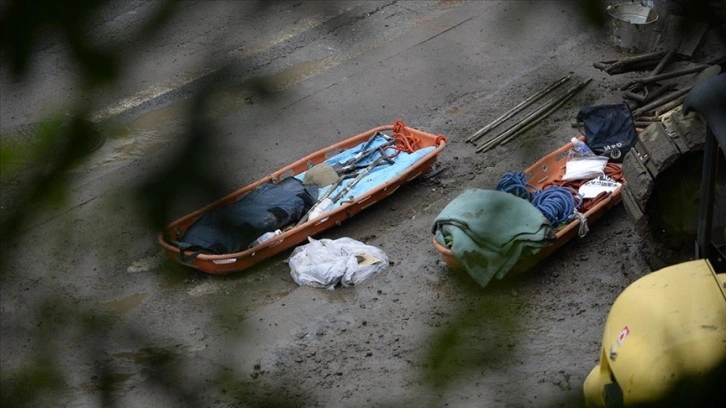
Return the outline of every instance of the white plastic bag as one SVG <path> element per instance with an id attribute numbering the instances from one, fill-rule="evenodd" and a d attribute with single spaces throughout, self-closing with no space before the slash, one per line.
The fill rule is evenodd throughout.
<path id="1" fill-rule="evenodd" d="M 572 138 L 573 146 L 568 155 L 568 159 L 566 163 L 566 170 L 562 180 L 593 179 L 605 175 L 604 170 L 608 162 L 608 157 L 595 155 L 584 142 L 576 138 Z"/>
<path id="2" fill-rule="evenodd" d="M 622 185 L 618 182 L 607 176 L 602 176 L 588 181 L 579 187 L 578 192 L 584 199 L 589 199 L 597 197 L 601 192 L 612 192 Z"/>
<path id="3" fill-rule="evenodd" d="M 346 287 L 359 283 L 386 267 L 388 263 L 388 259 L 385 253 L 380 249 L 346 237 L 335 240 L 327 239 L 316 240 L 309 237 L 309 243 L 295 248 L 288 260 L 291 270 L 291 276 L 298 285 L 324 288 L 332 290 L 339 282 Z"/>

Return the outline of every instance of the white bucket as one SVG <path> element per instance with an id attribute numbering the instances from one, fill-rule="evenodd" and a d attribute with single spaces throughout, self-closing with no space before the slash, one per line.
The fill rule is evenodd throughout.
<path id="1" fill-rule="evenodd" d="M 635 4 L 619 4 L 607 6 L 607 11 L 611 18 L 611 40 L 615 46 L 623 51 L 631 53 L 641 53 L 650 51 L 657 37 L 656 26 L 656 22 L 658 19 L 658 13 L 652 8 Z"/>

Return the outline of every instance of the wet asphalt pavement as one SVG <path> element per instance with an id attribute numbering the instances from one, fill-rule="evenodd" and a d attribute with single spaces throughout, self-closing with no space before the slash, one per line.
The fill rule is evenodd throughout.
<path id="1" fill-rule="evenodd" d="M 293 406 L 359 407 L 366 406 L 582 406 L 582 381 L 598 360 L 602 329 L 610 305 L 622 288 L 651 269 L 640 250 L 641 241 L 620 205 L 612 210 L 583 238 L 574 240 L 529 272 L 479 289 L 465 273 L 446 268 L 431 244 L 430 223 L 441 209 L 467 187 L 492 188 L 505 172 L 522 169 L 576 135 L 570 124 L 580 107 L 617 99 L 621 80 L 593 68 L 591 63 L 623 56 L 573 8 L 576 2 L 440 1 L 281 2 L 258 13 L 245 2 L 183 2 L 180 13 L 160 35 L 127 50 L 130 62 L 117 86 L 84 97 L 91 100 L 99 121 L 111 124 L 103 145 L 71 175 L 67 202 L 38 211 L 16 239 L 2 280 L 2 381 L 20 372 L 31 359 L 43 356 L 63 373 L 63 388 L 41 397 L 37 406 L 99 406 L 102 378 L 110 384 L 108 398 L 122 406 L 268 406 L 286 401 Z M 209 125 L 209 144 L 199 151 L 199 162 L 216 175 L 221 192 L 232 192 L 306 154 L 363 131 L 401 119 L 410 126 L 448 137 L 449 144 L 439 158 L 440 174 L 418 180 L 321 237 L 350 237 L 382 248 L 393 262 L 386 270 L 358 286 L 330 291 L 296 286 L 290 275 L 285 253 L 248 270 L 225 277 L 208 276 L 165 259 L 131 189 L 156 172 L 180 149 L 194 107 L 189 96 L 200 90 L 208 93 L 203 116 Z M 594 79 L 587 87 L 533 131 L 506 145 L 479 155 L 465 139 L 507 109 L 568 73 L 578 80 Z M 37 122 L 48 109 L 58 108 L 73 90 L 72 66 L 54 63 L 66 51 L 52 40 L 43 53 L 29 89 L 2 84 L 2 124 L 4 135 Z M 151 7 L 143 2 L 122 2 L 95 26 L 100 39 L 119 39 L 139 24 Z M 192 185 L 175 196 L 171 214 L 177 218 L 217 198 Z M 260 80 L 271 86 L 267 95 L 249 88 Z"/>

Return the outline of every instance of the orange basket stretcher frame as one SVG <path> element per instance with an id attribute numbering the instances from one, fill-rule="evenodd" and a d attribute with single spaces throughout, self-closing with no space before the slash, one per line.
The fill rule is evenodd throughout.
<path id="1" fill-rule="evenodd" d="M 168 258 L 178 263 L 215 275 L 225 275 L 247 269 L 260 262 L 303 242 L 308 238 L 341 223 L 347 219 L 396 192 L 401 186 L 415 179 L 430 169 L 435 163 L 439 154 L 446 145 L 446 136 L 436 135 L 412 128 L 399 121 L 391 125 L 380 126 L 359 134 L 310 154 L 284 167 L 277 171 L 167 225 L 157 236 L 157 240 Z M 365 142 L 376 133 L 389 131 L 416 138 L 420 148 L 435 147 L 432 151 L 422 157 L 403 172 L 366 192 L 351 201 L 345 202 L 333 210 L 290 229 L 270 240 L 241 252 L 216 255 L 183 251 L 172 242 L 181 239 L 185 232 L 195 221 L 208 212 L 234 203 L 240 198 L 264 183 L 278 183 L 288 177 L 296 176 L 325 161 L 339 152 L 355 147 Z"/>
<path id="2" fill-rule="evenodd" d="M 539 188 L 560 178 L 565 174 L 565 167 L 569 151 L 572 147 L 572 141 L 541 158 L 524 171 L 528 183 Z M 581 220 L 576 218 L 556 231 L 556 241 L 551 245 L 540 249 L 535 255 L 522 259 L 510 269 L 510 273 L 524 272 L 558 249 L 577 235 L 580 227 Z M 584 213 L 588 226 L 592 225 L 598 220 L 609 210 L 622 201 L 621 190 L 625 182 L 623 178 L 622 185 L 618 187 L 604 199 L 600 200 Z M 463 268 L 450 249 L 438 242 L 434 236 L 433 244 L 446 264 L 454 268 Z M 585 140 L 584 136 L 580 136 L 580 140 Z"/>

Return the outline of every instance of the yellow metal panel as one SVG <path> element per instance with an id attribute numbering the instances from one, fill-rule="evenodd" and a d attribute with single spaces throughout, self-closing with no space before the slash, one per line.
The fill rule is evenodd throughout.
<path id="1" fill-rule="evenodd" d="M 726 280 L 726 274 L 716 274 L 707 260 L 697 260 L 668 267 L 644 276 L 625 289 L 612 306 L 604 331 L 600 364 L 590 373 L 584 385 L 585 395 L 589 406 L 604 406 L 603 388 L 614 379 L 619 385 L 625 405 L 656 400 L 664 396 L 680 381 L 691 376 L 706 372 L 726 359 L 726 295 L 722 286 Z"/>

